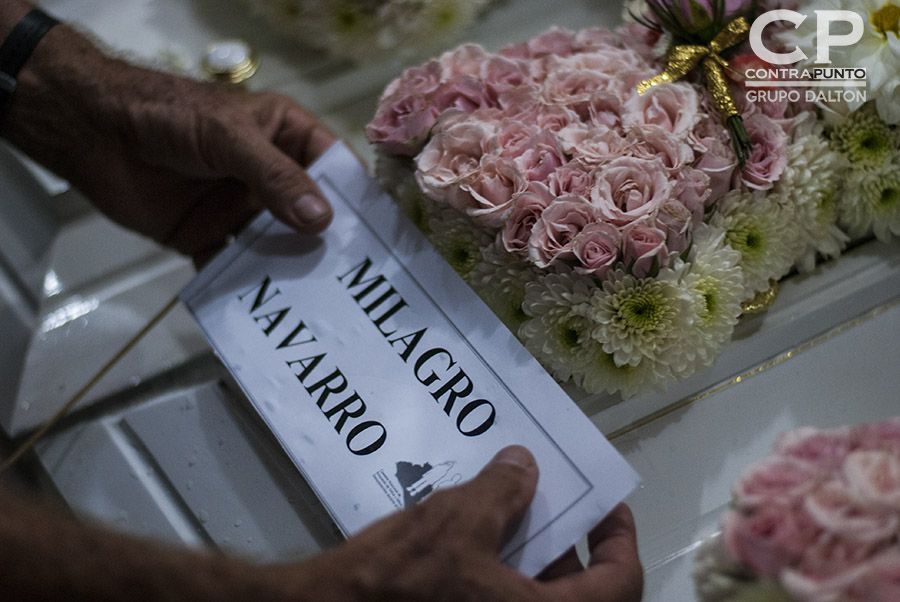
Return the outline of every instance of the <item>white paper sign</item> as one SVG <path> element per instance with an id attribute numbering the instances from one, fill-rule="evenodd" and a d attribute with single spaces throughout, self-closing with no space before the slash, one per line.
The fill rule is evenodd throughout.
<path id="1" fill-rule="evenodd" d="M 345 534 L 353 535 L 378 518 L 426 498 L 433 491 L 472 478 L 497 451 L 513 442 L 528 447 L 536 458 L 541 474 L 535 499 L 519 531 L 503 550 L 503 560 L 530 575 L 536 574 L 604 516 L 638 484 L 637 475 L 561 389 L 400 212 L 342 143 L 331 148 L 309 171 L 334 206 L 335 220 L 320 238 L 296 234 L 265 213 L 182 292 L 182 297 L 232 374 Z"/>

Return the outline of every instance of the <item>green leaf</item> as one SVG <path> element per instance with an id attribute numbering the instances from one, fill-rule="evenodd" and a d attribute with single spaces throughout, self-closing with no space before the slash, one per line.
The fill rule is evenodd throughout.
<path id="1" fill-rule="evenodd" d="M 709 28 L 714 25 L 713 17 L 704 7 L 695 0 L 689 0 L 690 14 L 691 33 L 696 33 Z"/>

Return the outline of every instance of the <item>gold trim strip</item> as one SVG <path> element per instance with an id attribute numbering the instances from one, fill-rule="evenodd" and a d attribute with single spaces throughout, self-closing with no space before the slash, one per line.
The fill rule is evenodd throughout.
<path id="1" fill-rule="evenodd" d="M 653 423 L 660 419 L 683 409 L 699 401 L 726 389 L 762 372 L 780 364 L 794 356 L 827 341 L 900 305 L 900 298 L 898 298 L 832 330 L 808 342 L 746 372 L 713 388 L 675 403 L 608 435 L 607 440 L 613 441 Z"/>
<path id="2" fill-rule="evenodd" d="M 55 425 L 65 416 L 67 412 L 81 400 L 83 396 L 93 388 L 129 351 L 135 347 L 154 326 L 160 322 L 178 303 L 180 297 L 176 295 L 110 359 L 65 403 L 45 422 L 0 465 L 0 476 L 7 471 L 27 452 Z"/>

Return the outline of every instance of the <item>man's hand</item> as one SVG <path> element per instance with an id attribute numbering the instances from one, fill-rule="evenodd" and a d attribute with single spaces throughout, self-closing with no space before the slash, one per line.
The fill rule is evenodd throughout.
<path id="1" fill-rule="evenodd" d="M 316 233 L 327 227 L 332 215 L 330 206 L 303 169 L 337 139 L 314 116 L 287 97 L 272 93 L 250 93 L 138 67 L 106 55 L 87 39 L 64 24 L 50 30 L 23 68 L 3 134 L 32 157 L 72 182 L 99 209 L 118 222 L 189 255 L 202 263 L 263 207 L 270 209 L 279 219 L 301 232 Z M 2 12 L 29 8 L 25 2 L 8 0 Z"/>
<path id="2" fill-rule="evenodd" d="M 336 548 L 303 562 L 273 566 L 257 566 L 217 555 L 167 547 L 79 524 L 41 508 L 39 504 L 8 497 L 0 489 L 0 598 L 29 602 L 49 600 L 131 602 L 195 601 L 236 602 L 263 600 L 271 602 L 467 602 L 638 602 L 642 592 L 642 574 L 636 548 L 634 523 L 627 506 L 619 506 L 589 534 L 591 556 L 588 568 L 583 569 L 572 551 L 551 566 L 538 580 L 529 578 L 502 563 L 497 554 L 531 502 L 538 476 L 533 457 L 522 447 L 510 447 L 500 452 L 475 479 L 458 487 L 442 489 L 417 506 L 385 518 Z"/>
<path id="3" fill-rule="evenodd" d="M 276 580 L 284 584 L 289 598 L 308 600 L 351 601 L 390 600 L 395 602 L 430 601 L 529 602 L 533 601 L 598 602 L 635 602 L 642 597 L 642 572 L 637 553 L 634 522 L 628 507 L 620 505 L 589 534 L 591 553 L 589 567 L 583 569 L 573 550 L 548 568 L 539 579 L 532 579 L 501 563 L 498 553 L 506 538 L 511 535 L 532 500 L 539 474 L 532 455 L 522 447 L 509 447 L 499 453 L 474 480 L 457 487 L 438 491 L 423 503 L 378 522 L 343 545 L 305 563 L 301 574 L 290 566 L 274 568 Z"/>

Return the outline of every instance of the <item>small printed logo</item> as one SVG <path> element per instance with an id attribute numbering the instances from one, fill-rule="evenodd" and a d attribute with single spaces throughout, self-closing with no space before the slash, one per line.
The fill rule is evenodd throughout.
<path id="1" fill-rule="evenodd" d="M 434 491 L 441 487 L 456 485 L 461 481 L 462 477 L 460 473 L 454 471 L 455 461 L 449 460 L 433 465 L 427 462 L 420 464 L 404 461 L 397 462 L 393 480 L 381 469 L 373 476 L 383 491 L 397 508 L 413 506 L 423 500 Z"/>

